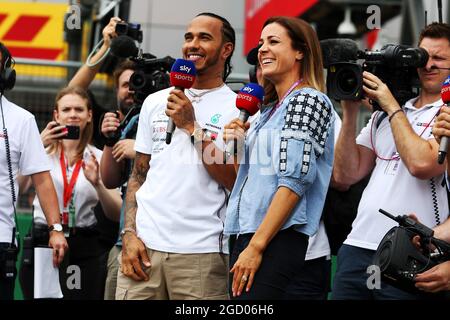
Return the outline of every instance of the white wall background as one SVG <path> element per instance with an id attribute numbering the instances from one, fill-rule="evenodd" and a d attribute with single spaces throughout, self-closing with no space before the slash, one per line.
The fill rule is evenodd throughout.
<path id="1" fill-rule="evenodd" d="M 248 65 L 243 54 L 244 10 L 245 0 L 132 0 L 130 11 L 130 22 L 141 23 L 144 36 L 144 40 L 142 46 L 144 52 L 149 52 L 159 57 L 169 55 L 175 58 L 181 57 L 181 49 L 184 39 L 184 35 L 187 25 L 197 14 L 207 11 L 223 16 L 230 22 L 236 32 L 236 48 L 232 59 L 233 69 L 233 73 L 248 74 Z"/>

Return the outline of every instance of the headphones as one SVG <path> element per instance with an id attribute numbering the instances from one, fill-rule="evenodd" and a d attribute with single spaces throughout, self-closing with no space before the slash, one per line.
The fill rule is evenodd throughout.
<path id="1" fill-rule="evenodd" d="M 8 49 L 0 42 L 1 61 L 0 82 L 0 92 L 2 93 L 6 90 L 10 90 L 14 87 L 16 79 L 16 73 L 12 65 L 14 65 L 14 62 Z"/>

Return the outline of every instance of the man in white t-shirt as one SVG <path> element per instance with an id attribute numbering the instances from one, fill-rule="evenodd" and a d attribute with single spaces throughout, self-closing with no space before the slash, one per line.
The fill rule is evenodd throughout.
<path id="1" fill-rule="evenodd" d="M 142 106 L 135 145 L 136 156 L 132 173 L 128 185 L 126 200 L 125 227 L 121 232 L 123 244 L 121 267 L 118 276 L 116 294 L 116 299 L 227 299 L 228 265 L 228 238 L 222 233 L 228 194 L 236 177 L 233 165 L 223 165 L 223 152 L 222 133 L 224 125 L 239 114 L 235 106 L 236 95 L 224 82 L 230 71 L 230 60 L 235 46 L 235 33 L 228 21 L 212 13 L 201 13 L 191 21 L 184 36 L 185 41 L 182 48 L 183 58 L 194 62 L 197 70 L 197 76 L 192 88 L 185 91 L 170 88 L 149 95 Z M 170 144 L 165 143 L 168 115 L 172 118 L 176 127 Z"/>
<path id="2" fill-rule="evenodd" d="M 56 267 L 62 260 L 67 247 L 67 243 L 62 232 L 58 202 L 54 186 L 49 173 L 50 167 L 44 148 L 41 141 L 39 132 L 33 115 L 27 111 L 8 101 L 3 95 L 4 90 L 12 89 L 15 81 L 15 72 L 11 67 L 11 55 L 6 47 L 0 42 L 0 106 L 2 122 L 2 132 L 0 136 L 0 262 L 0 300 L 12 300 L 14 293 L 14 283 L 16 275 L 15 264 L 17 253 L 15 234 L 16 227 L 15 220 L 15 201 L 18 195 L 17 173 L 31 176 L 35 189 L 45 213 L 50 232 L 49 246 L 53 247 L 53 262 Z"/>
<path id="3" fill-rule="evenodd" d="M 437 164 L 438 145 L 431 132 L 432 125 L 439 110 L 443 103 L 440 97 L 442 83 L 450 73 L 447 69 L 450 65 L 450 28 L 447 24 L 433 23 L 425 28 L 420 35 L 419 46 L 427 50 L 429 55 L 426 66 L 417 70 L 421 84 L 421 91 L 419 96 L 406 102 L 401 108 L 386 85 L 379 78 L 368 72 L 363 72 L 365 96 L 376 101 L 387 115 L 378 126 L 377 121 L 381 112 L 375 112 L 367 125 L 356 139 L 356 121 L 359 110 L 358 103 L 343 102 L 343 122 L 335 152 L 335 159 L 333 177 L 339 183 L 352 184 L 360 180 L 373 169 L 370 180 L 363 193 L 351 231 L 338 253 L 337 260 L 337 269 L 332 293 L 333 299 L 414 299 L 418 297 L 381 282 L 381 288 L 369 278 L 374 253 L 383 237 L 396 223 L 378 212 L 381 208 L 396 215 L 416 212 L 420 221 L 431 228 L 447 219 L 449 210 L 446 190 L 442 184 L 445 166 Z"/>

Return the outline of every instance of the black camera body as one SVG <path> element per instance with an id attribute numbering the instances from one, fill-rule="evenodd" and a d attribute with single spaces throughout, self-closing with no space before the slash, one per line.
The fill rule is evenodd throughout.
<path id="1" fill-rule="evenodd" d="M 125 35 L 141 43 L 143 39 L 143 35 L 140 24 L 131 23 L 123 22 L 123 21 L 117 23 L 115 29 L 116 34 L 119 36 Z"/>
<path id="2" fill-rule="evenodd" d="M 417 69 L 425 66 L 428 60 L 428 54 L 426 50 L 422 48 L 413 48 L 402 45 L 388 44 L 382 47 L 380 51 L 358 51 L 355 60 L 344 61 L 340 61 L 332 63 L 328 66 L 327 81 L 327 91 L 329 96 L 337 100 L 358 100 L 363 98 L 363 82 L 362 75 L 363 71 L 369 71 L 381 79 L 388 87 L 400 105 L 402 105 L 408 100 L 418 95 L 420 84 L 416 68 Z M 373 109 L 381 109 L 376 104 Z M 357 60 L 364 60 L 361 64 Z"/>
<path id="3" fill-rule="evenodd" d="M 136 67 L 135 71 L 130 78 L 129 86 L 131 91 L 134 91 L 134 98 L 136 103 L 142 104 L 146 97 L 150 94 L 170 87 L 170 80 L 169 73 L 175 60 L 169 56 L 159 59 L 150 54 L 143 54 L 142 57 L 138 57 L 130 58 L 136 63 Z"/>
<path id="4" fill-rule="evenodd" d="M 105 145 L 111 147 L 113 147 L 119 140 L 122 134 L 123 129 L 127 126 L 130 121 L 135 115 L 139 114 L 141 109 L 141 105 L 133 105 L 128 112 L 124 117 L 116 131 L 107 136 L 105 136 Z M 103 116 L 102 119 L 99 124 L 101 131 L 101 124 L 103 120 Z M 119 118 L 119 114 L 116 110 L 116 117 Z"/>
<path id="5" fill-rule="evenodd" d="M 400 226 L 391 228 L 383 238 L 378 247 L 373 260 L 374 264 L 379 266 L 382 278 L 382 280 L 398 288 L 411 293 L 423 293 L 415 287 L 414 279 L 416 275 L 450 259 L 450 244 L 433 237 L 433 230 L 407 216 L 399 216 L 395 217 L 380 208 L 382 213 L 398 222 Z M 420 250 L 413 244 L 412 238 L 417 235 L 421 237 L 421 246 Z M 438 254 L 430 252 L 429 244 L 435 245 L 438 250 Z"/>

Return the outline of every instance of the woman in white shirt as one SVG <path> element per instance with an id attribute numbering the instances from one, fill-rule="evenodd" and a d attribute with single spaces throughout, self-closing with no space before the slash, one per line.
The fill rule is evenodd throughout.
<path id="1" fill-rule="evenodd" d="M 40 135 L 52 165 L 51 174 L 58 197 L 59 207 L 62 217 L 63 231 L 68 239 L 69 251 L 60 268 L 60 284 L 65 299 L 103 299 L 104 278 L 106 267 L 102 257 L 98 239 L 99 234 L 95 227 L 97 222 L 94 212 L 95 206 L 100 203 L 105 214 L 110 220 L 119 221 L 121 202 L 119 190 L 109 190 L 104 186 L 100 176 L 99 167 L 102 151 L 89 144 L 93 134 L 92 107 L 87 94 L 83 89 L 76 87 L 68 87 L 61 90 L 57 95 L 55 100 L 54 121 L 49 122 Z M 36 197 L 33 202 L 34 210 L 32 234 L 35 246 L 45 245 L 48 237 L 48 228 L 39 202 Z M 25 298 L 33 298 L 33 266 L 23 266 L 20 276 Z M 74 126 L 79 127 L 79 137 L 73 136 L 66 126 Z"/>

